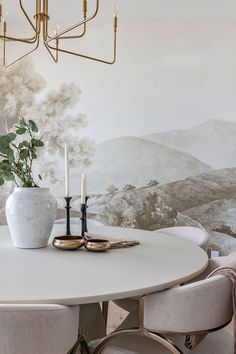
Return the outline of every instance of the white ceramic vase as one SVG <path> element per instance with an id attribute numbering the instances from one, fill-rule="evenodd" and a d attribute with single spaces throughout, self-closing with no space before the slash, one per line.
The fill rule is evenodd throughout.
<path id="1" fill-rule="evenodd" d="M 18 248 L 41 248 L 47 246 L 50 235 L 56 216 L 57 204 L 56 200 L 50 192 L 48 188 L 40 188 L 34 187 L 30 188 L 27 187 L 23 188 L 16 188 L 14 192 L 8 197 L 6 204 L 6 215 L 7 221 L 14 246 Z"/>

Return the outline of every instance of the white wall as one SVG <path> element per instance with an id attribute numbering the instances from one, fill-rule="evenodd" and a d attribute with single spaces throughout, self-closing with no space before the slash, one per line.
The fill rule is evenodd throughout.
<path id="1" fill-rule="evenodd" d="M 120 25 L 118 37 L 118 60 L 114 66 L 108 66 L 69 56 L 62 55 L 60 63 L 55 65 L 43 48 L 33 56 L 38 71 L 47 79 L 48 89 L 54 89 L 62 82 L 76 81 L 82 90 L 81 101 L 78 106 L 78 110 L 87 114 L 90 124 L 85 133 L 97 142 L 124 135 L 141 135 L 178 128 L 187 128 L 210 119 L 235 120 L 236 97 L 236 3 L 232 1 L 175 0 L 155 1 L 119 0 L 118 4 L 120 8 Z M 112 14 L 113 2 L 103 0 L 101 4 L 101 18 L 88 28 L 88 36 L 82 42 L 74 43 L 71 47 L 93 55 L 109 57 L 112 49 Z M 68 13 L 63 15 L 64 4 L 60 3 L 56 8 L 52 23 L 57 17 L 61 20 L 76 16 Z M 19 18 L 11 8 L 12 0 L 8 2 L 9 9 L 9 18 Z M 71 0 L 67 4 L 75 7 L 75 2 Z"/>

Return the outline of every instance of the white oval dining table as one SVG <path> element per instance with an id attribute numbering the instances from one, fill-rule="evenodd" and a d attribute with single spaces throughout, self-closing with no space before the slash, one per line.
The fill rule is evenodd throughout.
<path id="1" fill-rule="evenodd" d="M 164 289 L 188 280 L 199 274 L 207 267 L 208 261 L 207 255 L 201 248 L 186 240 L 157 232 L 145 231 L 141 230 L 91 225 L 89 231 L 110 238 L 127 239 L 131 238 L 140 241 L 139 245 L 128 248 L 110 250 L 103 253 L 88 252 L 84 249 L 69 251 L 55 249 L 51 244 L 54 235 L 62 235 L 65 230 L 65 225 L 54 225 L 48 248 L 36 249 L 19 249 L 14 247 L 11 240 L 8 226 L 0 226 L 0 303 L 53 303 L 71 305 L 92 303 L 120 299 L 135 296 L 139 296 Z M 79 225 L 71 225 L 72 234 L 79 234 Z"/>

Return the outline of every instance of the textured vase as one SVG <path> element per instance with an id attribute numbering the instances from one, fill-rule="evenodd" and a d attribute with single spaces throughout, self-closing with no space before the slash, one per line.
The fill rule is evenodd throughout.
<path id="1" fill-rule="evenodd" d="M 6 204 L 6 215 L 7 221 L 14 246 L 18 248 L 41 248 L 47 246 L 50 235 L 56 216 L 57 204 L 56 200 L 50 192 L 48 188 L 40 188 L 35 187 L 31 188 L 16 188 L 14 192 L 8 197 Z"/>

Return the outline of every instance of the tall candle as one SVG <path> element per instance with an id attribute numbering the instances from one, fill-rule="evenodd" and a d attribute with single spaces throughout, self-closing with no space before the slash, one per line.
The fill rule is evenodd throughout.
<path id="1" fill-rule="evenodd" d="M 82 174 L 81 185 L 81 204 L 85 204 L 86 200 L 87 190 L 87 178 L 85 174 Z"/>
<path id="2" fill-rule="evenodd" d="M 68 197 L 69 197 L 69 151 L 67 143 L 65 146 L 65 196 Z"/>

